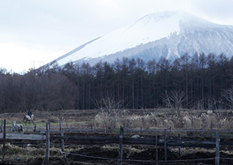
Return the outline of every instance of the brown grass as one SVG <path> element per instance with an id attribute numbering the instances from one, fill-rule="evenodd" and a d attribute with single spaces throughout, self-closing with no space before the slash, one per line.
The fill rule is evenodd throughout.
<path id="1" fill-rule="evenodd" d="M 149 129 L 150 128 L 155 128 L 162 129 L 166 128 L 181 129 L 202 129 L 200 128 L 208 129 L 212 128 L 223 129 L 231 129 L 233 128 L 232 123 L 233 119 L 232 112 L 228 113 L 224 112 L 217 112 L 207 111 L 197 112 L 189 110 L 181 112 L 181 114 L 179 117 L 174 113 L 169 112 L 165 113 L 158 112 L 155 110 L 150 112 L 138 114 L 139 113 L 133 113 L 133 111 L 129 114 L 121 117 L 121 120 L 119 120 L 115 121 L 114 117 L 110 118 L 108 118 L 104 115 L 100 113 L 95 116 L 94 119 L 94 126 L 99 128 L 103 128 L 106 124 L 103 123 L 107 122 L 111 122 L 112 129 L 113 128 L 117 128 L 121 125 L 126 126 L 128 122 L 128 124 L 130 128 L 140 128 L 140 127 Z"/>

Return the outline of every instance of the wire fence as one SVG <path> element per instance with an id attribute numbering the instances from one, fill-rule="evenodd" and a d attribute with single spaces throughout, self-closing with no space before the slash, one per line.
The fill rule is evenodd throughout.
<path id="1" fill-rule="evenodd" d="M 216 159 L 214 158 L 205 158 L 201 159 L 187 159 L 171 160 L 158 160 L 158 163 L 168 163 L 185 162 L 199 162 L 212 160 L 213 161 Z M 116 158 L 112 158 L 100 157 L 87 155 L 74 153 L 68 153 L 69 155 L 82 157 L 86 158 L 97 159 L 104 160 L 108 160 L 117 162 L 120 160 Z M 155 160 L 136 160 L 126 159 L 122 159 L 123 162 L 129 162 L 146 163 L 153 163 L 154 165 Z M 222 161 L 222 159 L 227 160 L 233 160 L 233 158 L 221 158 Z"/>
<path id="2" fill-rule="evenodd" d="M 146 137 L 141 136 L 135 137 L 131 137 L 132 133 L 141 132 L 144 130 L 132 129 L 127 128 L 124 130 L 122 126 L 119 130 L 114 130 L 114 137 L 111 133 L 107 135 L 104 131 L 104 134 L 99 137 L 95 134 L 101 129 L 96 130 L 92 128 L 87 129 L 67 128 L 62 128 L 61 125 L 58 127 L 50 127 L 48 122 L 45 127 L 40 127 L 36 130 L 42 132 L 46 135 L 46 139 L 41 139 L 46 141 L 46 149 L 45 162 L 48 163 L 49 159 L 50 141 L 53 143 L 59 143 L 60 140 L 61 147 L 61 151 L 67 155 L 69 155 L 91 159 L 95 159 L 118 162 L 119 165 L 123 162 L 147 163 L 156 164 L 186 162 L 194 162 L 211 161 L 215 161 L 215 165 L 219 165 L 220 160 L 228 161 L 233 160 L 233 157 L 220 156 L 220 145 L 224 150 L 223 146 L 229 147 L 233 147 L 233 141 L 226 139 L 220 143 L 220 138 L 222 134 L 227 134 L 231 136 L 232 130 L 216 130 L 218 129 L 200 130 L 190 129 L 184 130 L 160 129 L 154 129 L 149 132 L 154 136 Z M 64 145 L 70 142 L 73 144 L 86 145 L 100 144 L 101 145 L 110 144 L 119 145 L 118 153 L 119 153 L 117 158 L 102 157 L 79 153 L 66 152 Z M 178 160 L 168 159 L 167 153 L 168 147 L 174 147 L 181 148 L 193 148 L 191 147 L 210 148 L 215 149 L 215 157 L 192 159 L 176 159 Z M 150 145 L 154 147 L 154 154 L 157 156 L 150 159 L 152 160 L 136 160 L 128 159 L 124 158 L 123 151 L 123 145 Z M 211 132 L 211 137 L 213 137 L 208 140 L 198 139 L 189 139 L 189 136 L 182 137 L 179 133 L 184 132 L 193 132 L 196 136 L 196 132 L 201 132 L 206 134 Z M 159 152 L 161 152 L 157 150 L 163 148 L 163 159 L 158 157 Z M 3 135 L 6 134 L 6 125 L 3 125 Z M 6 135 L 3 138 L 3 145 L 6 141 Z M 80 132 L 82 132 L 85 136 L 81 136 Z M 176 137 L 170 133 L 175 133 Z M 90 133 L 91 137 L 87 135 Z M 131 133 L 128 133 L 129 129 Z M 79 132 L 78 134 L 75 133 Z"/>
<path id="3" fill-rule="evenodd" d="M 185 140 L 180 138 L 170 140 L 168 135 L 166 134 L 168 133 L 165 128 L 165 130 L 159 130 L 159 131 L 163 132 L 163 137 L 158 137 L 158 130 L 156 131 L 155 136 L 157 137 L 151 138 L 135 138 L 124 136 L 123 132 L 123 128 L 121 128 L 119 136 L 119 139 L 107 137 L 93 137 L 89 138 L 89 137 L 56 137 L 59 139 L 74 139 L 80 144 L 84 143 L 84 144 L 88 143 L 88 141 L 92 144 L 100 144 L 100 141 L 104 142 L 101 144 L 108 144 L 115 143 L 115 144 L 119 143 L 119 153 L 118 158 L 108 158 L 88 155 L 82 154 L 72 153 L 68 153 L 71 155 L 88 158 L 106 160 L 117 161 L 119 165 L 120 164 L 122 164 L 118 162 L 124 162 L 151 163 L 155 164 L 164 163 L 187 162 L 192 162 L 211 161 L 215 161 L 215 164 L 218 165 L 220 160 L 231 160 L 231 158 L 228 158 L 230 159 L 220 157 L 220 140 L 219 136 L 220 131 L 216 130 L 216 132 L 215 141 L 204 141 L 189 139 L 186 138 Z M 158 159 L 158 156 L 156 156 L 156 159 L 150 160 L 138 160 L 124 159 L 122 155 L 123 150 L 122 150 L 120 146 L 124 144 L 125 145 L 154 145 L 156 154 L 158 154 L 158 147 L 163 148 L 164 154 L 164 160 Z M 170 147 L 192 147 L 211 148 L 215 148 L 215 157 L 206 158 L 192 159 L 186 159 L 168 160 L 167 153 L 167 148 Z M 230 142 L 229 146 L 233 146 L 232 142 L 231 144 Z M 122 141 L 120 140 L 122 137 Z"/>

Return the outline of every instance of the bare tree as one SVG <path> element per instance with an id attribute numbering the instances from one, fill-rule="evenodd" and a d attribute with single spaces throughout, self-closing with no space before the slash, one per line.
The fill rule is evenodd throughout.
<path id="1" fill-rule="evenodd" d="M 94 101 L 94 103 L 99 110 L 101 111 L 100 114 L 104 123 L 103 123 L 106 128 L 110 129 L 114 127 L 115 127 L 115 125 L 119 120 L 119 119 L 122 115 L 122 111 L 124 108 L 123 106 L 124 100 L 122 100 L 116 101 L 113 97 L 107 96 L 98 101 Z"/>
<path id="2" fill-rule="evenodd" d="M 231 109 L 233 109 L 233 86 L 230 88 L 225 90 L 221 93 L 222 97 L 226 100 L 228 105 L 230 108 Z"/>
<path id="3" fill-rule="evenodd" d="M 180 110 L 183 106 L 183 103 L 186 99 L 186 95 L 184 91 L 177 91 L 173 90 L 175 91 L 171 91 L 169 92 L 165 91 L 164 95 L 162 97 L 163 101 L 169 109 L 170 108 L 174 108 L 177 112 L 178 117 L 180 117 Z"/>
<path id="4" fill-rule="evenodd" d="M 173 108 L 173 106 L 171 102 L 171 99 L 167 91 L 165 91 L 165 92 L 162 96 L 163 102 L 165 105 L 165 106 L 169 108 Z"/>

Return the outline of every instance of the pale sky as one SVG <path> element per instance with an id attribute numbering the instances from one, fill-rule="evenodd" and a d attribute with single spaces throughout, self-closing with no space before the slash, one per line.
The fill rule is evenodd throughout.
<path id="1" fill-rule="evenodd" d="M 147 14 L 150 13 L 169 10 L 185 10 L 203 17 L 217 23 L 233 25 L 233 0 L 0 0 L 0 68 L 5 68 L 9 71 L 20 73 L 25 73 L 31 68 L 36 68 L 53 60 L 79 46 L 93 39 L 101 36 L 132 23 Z"/>

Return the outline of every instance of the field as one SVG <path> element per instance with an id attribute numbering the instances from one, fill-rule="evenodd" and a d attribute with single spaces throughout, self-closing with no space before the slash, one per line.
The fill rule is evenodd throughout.
<path id="1" fill-rule="evenodd" d="M 232 111 L 215 111 L 185 110 L 181 111 L 180 117 L 174 110 L 166 109 L 145 109 L 143 110 L 122 110 L 121 114 L 114 112 L 112 116 L 108 116 L 105 112 L 98 110 L 63 110 L 54 112 L 40 111 L 34 111 L 35 121 L 37 128 L 36 133 L 42 133 L 48 120 L 50 123 L 51 130 L 59 130 L 59 121 L 61 121 L 62 128 L 73 129 L 101 129 L 106 131 L 101 133 L 95 132 L 90 133 L 75 130 L 70 133 L 65 131 L 65 135 L 80 136 L 97 136 L 101 137 L 112 136 L 119 136 L 119 126 L 124 126 L 126 136 L 130 136 L 138 135 L 141 137 L 154 137 L 154 133 L 150 131 L 154 129 L 165 129 L 170 130 L 169 138 L 173 138 L 178 136 L 177 132 L 172 130 L 200 129 L 199 135 L 190 131 L 179 132 L 180 136 L 193 139 L 197 138 L 215 141 L 215 134 L 210 131 L 219 130 L 228 130 L 232 129 Z M 59 140 L 55 140 L 51 142 L 50 155 L 50 164 L 81 164 L 85 165 L 90 164 L 117 164 L 118 152 L 118 145 L 84 145 L 76 144 L 69 140 L 65 140 L 65 154 L 61 154 Z M 42 164 L 45 156 L 45 143 L 44 141 L 8 140 L 6 146 L 6 153 L 3 164 Z M 129 160 L 136 160 L 138 161 L 124 162 L 122 164 L 152 164 L 151 160 L 155 158 L 155 150 L 154 146 L 136 145 L 124 145 L 123 158 Z M 208 149 L 204 148 L 182 148 L 180 155 L 177 147 L 169 147 L 167 153 L 167 160 L 180 160 L 208 158 L 215 158 L 215 148 Z M 1 119 L 6 119 L 8 127 L 7 132 L 11 133 L 10 126 L 14 120 L 15 121 L 24 125 L 24 134 L 32 133 L 33 124 L 23 124 L 22 120 L 25 113 L 17 113 L 11 114 L 5 113 L 0 115 Z M 220 153 L 222 157 L 233 158 L 232 147 L 222 147 Z M 220 134 L 220 138 L 230 142 L 233 138 L 233 133 Z M 158 155 L 162 165 L 164 158 L 164 150 L 160 146 Z M 198 164 L 198 162 L 171 162 L 168 164 Z M 213 164 L 215 160 L 205 160 L 201 164 Z M 228 164 L 230 160 L 222 160 L 220 163 Z M 101 159 L 92 158 L 92 156 L 106 158 L 105 160 Z M 138 132 L 126 131 L 131 129 L 138 130 Z M 80 155 L 90 156 L 88 157 L 81 157 Z M 106 159 L 111 157 L 113 160 Z M 162 136 L 162 130 L 159 135 Z M 204 130 L 209 130 L 209 132 Z M 142 160 L 146 161 L 140 162 Z"/>

